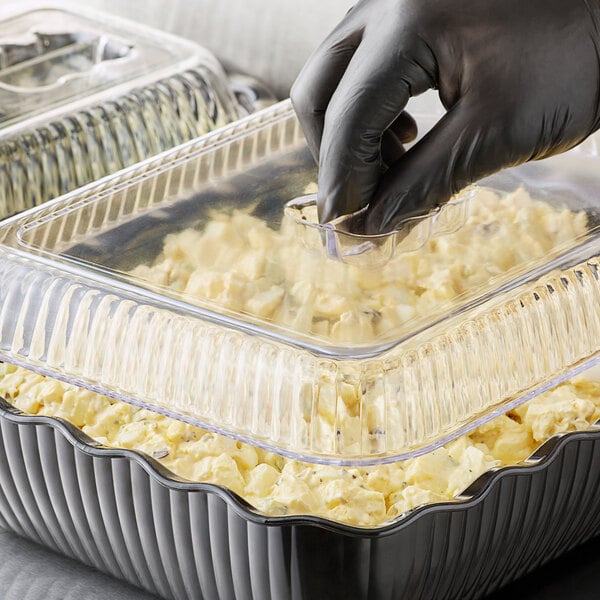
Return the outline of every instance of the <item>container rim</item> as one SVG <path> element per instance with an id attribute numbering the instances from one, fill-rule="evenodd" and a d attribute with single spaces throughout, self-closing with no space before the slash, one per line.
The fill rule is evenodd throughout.
<path id="1" fill-rule="evenodd" d="M 268 516 L 261 513 L 233 491 L 216 484 L 190 481 L 180 477 L 142 451 L 122 448 L 111 448 L 103 445 L 86 434 L 73 424 L 63 418 L 41 415 L 30 415 L 11 405 L 4 397 L 0 395 L 0 418 L 21 426 L 40 425 L 49 427 L 60 434 L 79 451 L 100 459 L 122 458 L 137 463 L 158 483 L 172 490 L 194 493 L 202 492 L 215 495 L 225 501 L 244 519 L 256 524 L 277 527 L 312 526 L 335 533 L 352 537 L 369 538 L 392 535 L 428 514 L 468 510 L 479 505 L 502 479 L 513 476 L 527 476 L 546 469 L 548 465 L 558 459 L 570 444 L 580 441 L 600 441 L 600 419 L 586 429 L 553 435 L 520 464 L 493 468 L 483 473 L 460 494 L 451 500 L 415 507 L 394 520 L 374 527 L 360 527 L 317 516 L 303 515 Z"/>

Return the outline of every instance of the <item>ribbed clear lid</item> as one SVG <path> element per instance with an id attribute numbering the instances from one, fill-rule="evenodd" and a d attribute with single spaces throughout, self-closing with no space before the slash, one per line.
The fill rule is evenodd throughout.
<path id="1" fill-rule="evenodd" d="M 387 236 L 355 236 L 347 219 L 323 228 L 314 221 L 315 170 L 289 103 L 284 103 L 9 221 L 0 227 L 0 355 L 7 360 L 289 455 L 309 461 L 354 464 L 392 461 L 423 453 L 488 420 L 594 362 L 600 351 L 600 310 L 598 198 L 600 172 L 598 159 L 583 147 L 559 157 L 504 172 L 457 196 L 441 211 L 412 219 Z M 433 120 L 422 117 L 419 124 L 426 128 Z"/>
<path id="2" fill-rule="evenodd" d="M 17 213 L 150 157 L 228 123 L 240 117 L 240 109 L 219 62 L 205 49 L 188 41 L 100 13 L 89 13 L 83 8 L 24 8 L 21 13 L 0 20 L 0 219 Z"/>
<path id="3" fill-rule="evenodd" d="M 114 88 L 133 79 L 138 80 L 160 71 L 183 70 L 197 61 L 199 49 L 196 45 L 150 29 L 100 13 L 90 13 L 84 9 L 48 8 L 34 8 L 0 21 L 0 127 L 6 127 L 57 107 L 89 97 L 109 88 Z"/>

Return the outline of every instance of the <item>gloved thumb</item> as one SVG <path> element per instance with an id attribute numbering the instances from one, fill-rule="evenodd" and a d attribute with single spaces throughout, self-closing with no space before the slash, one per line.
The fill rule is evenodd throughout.
<path id="1" fill-rule="evenodd" d="M 403 219 L 425 213 L 449 200 L 451 196 L 469 184 L 504 167 L 521 162 L 518 156 L 513 154 L 506 140 L 506 132 L 501 119 L 477 118 L 481 111 L 476 110 L 463 98 L 457 102 L 421 140 L 390 166 L 389 170 L 384 174 L 368 207 L 365 222 L 365 233 L 370 234 L 389 232 L 399 225 Z"/>

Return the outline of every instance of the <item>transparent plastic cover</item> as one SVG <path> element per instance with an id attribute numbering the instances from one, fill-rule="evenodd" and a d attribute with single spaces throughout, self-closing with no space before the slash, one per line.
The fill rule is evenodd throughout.
<path id="1" fill-rule="evenodd" d="M 386 236 L 369 237 L 350 234 L 346 222 L 322 228 L 314 220 L 314 166 L 288 102 L 270 109 L 122 174 L 7 222 L 1 229 L 3 257 L 0 263 L 0 352 L 5 359 L 195 423 L 282 453 L 311 461 L 355 464 L 391 461 L 423 453 L 476 426 L 595 361 L 600 349 L 597 191 L 600 180 L 597 158 L 582 149 L 553 159 L 504 172 L 463 193 L 439 211 L 407 222 Z"/>
<path id="2" fill-rule="evenodd" d="M 19 122 L 62 104 L 77 101 L 111 87 L 166 68 L 185 67 L 184 63 L 197 58 L 198 47 L 190 43 L 98 13 L 52 7 L 31 9 L 0 21 L 0 127 L 5 128 L 12 123 Z"/>
<path id="3" fill-rule="evenodd" d="M 100 13 L 90 13 L 81 7 L 37 8 L 19 5 L 20 13 L 0 19 L 0 219 L 39 204 L 208 132 L 239 117 L 239 109 L 222 68 L 211 54 L 194 43 Z"/>

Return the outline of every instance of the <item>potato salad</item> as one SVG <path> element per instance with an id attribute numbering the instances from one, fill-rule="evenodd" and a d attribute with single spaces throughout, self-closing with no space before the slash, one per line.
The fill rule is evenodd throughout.
<path id="1" fill-rule="evenodd" d="M 86 434 L 109 447 L 139 450 L 154 458 L 177 475 L 192 481 L 213 483 L 232 490 L 266 515 L 315 515 L 357 526 L 374 527 L 395 519 L 417 506 L 451 499 L 465 490 L 478 476 L 494 467 L 517 464 L 525 459 L 545 440 L 554 434 L 589 428 L 600 416 L 600 384 L 591 380 L 581 379 L 563 384 L 447 445 L 421 457 L 388 465 L 365 467 L 343 467 L 316 465 L 295 461 L 149 411 L 9 365 L 0 365 L 0 394 L 25 413 L 60 417 L 79 427 Z"/>
<path id="2" fill-rule="evenodd" d="M 405 252 L 401 241 L 389 260 L 378 269 L 363 268 L 327 258 L 323 248 L 307 247 L 296 222 L 285 217 L 279 229 L 271 229 L 264 220 L 247 211 L 216 212 L 201 230 L 192 228 L 166 236 L 161 254 L 150 264 L 140 265 L 131 273 L 136 278 L 184 294 L 191 301 L 240 314 L 290 330 L 332 342 L 357 344 L 391 338 L 408 322 L 438 310 L 463 293 L 485 286 L 493 278 L 548 255 L 553 249 L 584 234 L 587 229 L 587 213 L 555 208 L 545 202 L 534 200 L 523 188 L 506 195 L 482 188 L 470 199 L 466 223 L 456 232 L 431 238 L 417 251 Z M 419 238 L 426 223 L 421 223 L 408 235 Z"/>

